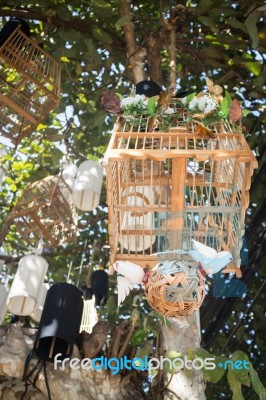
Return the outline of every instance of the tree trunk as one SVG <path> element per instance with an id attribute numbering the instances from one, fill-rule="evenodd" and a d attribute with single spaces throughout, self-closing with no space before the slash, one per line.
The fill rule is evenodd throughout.
<path id="1" fill-rule="evenodd" d="M 198 319 L 196 313 L 191 316 L 186 318 L 189 324 L 189 328 L 180 328 L 180 326 L 174 318 L 168 320 L 171 324 L 170 326 L 164 325 L 162 328 L 163 343 L 166 353 L 172 350 L 178 351 L 183 354 L 186 354 L 188 349 L 200 348 L 200 332 Z M 167 378 L 167 382 L 170 382 L 167 387 L 171 392 L 167 393 L 165 398 L 169 399 L 194 400 L 205 400 L 205 387 L 203 375 L 200 370 L 191 369 L 191 376 L 189 377 L 181 370 L 176 374 L 172 375 L 168 374 Z"/>

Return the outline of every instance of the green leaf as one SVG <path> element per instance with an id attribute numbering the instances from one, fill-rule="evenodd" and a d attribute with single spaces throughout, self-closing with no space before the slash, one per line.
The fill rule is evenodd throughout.
<path id="1" fill-rule="evenodd" d="M 228 104 L 228 107 L 229 109 L 232 103 L 232 98 L 229 92 L 227 91 L 225 91 L 225 96 L 227 100 Z"/>
<path id="2" fill-rule="evenodd" d="M 190 94 L 186 97 L 186 104 L 187 104 L 195 97 L 196 93 L 197 92 L 194 92 Z"/>
<path id="3" fill-rule="evenodd" d="M 121 94 L 116 92 L 116 94 L 120 99 L 120 101 L 125 97 Z"/>
<path id="4" fill-rule="evenodd" d="M 233 392 L 232 400 L 244 400 L 241 389 L 241 384 L 236 378 L 234 374 L 232 369 L 229 369 L 228 372 L 227 376 L 231 391 Z"/>
<path id="5" fill-rule="evenodd" d="M 246 25 L 242 22 L 237 19 L 238 18 L 231 17 L 225 20 L 226 24 L 230 26 L 235 29 L 240 29 L 246 33 L 247 31 Z"/>
<path id="6" fill-rule="evenodd" d="M 183 366 L 183 354 L 180 352 L 173 350 L 172 350 L 166 354 L 165 358 L 169 359 L 171 361 L 164 362 L 163 365 L 164 370 L 171 374 L 174 374 L 178 372 Z M 174 362 L 174 366 L 173 364 Z"/>
<path id="7" fill-rule="evenodd" d="M 220 368 L 219 365 L 221 362 L 224 366 L 224 364 L 227 359 L 226 357 L 218 356 L 220 357 L 215 357 L 214 363 L 216 364 L 216 368 L 212 369 L 203 368 L 202 371 L 205 378 L 208 382 L 216 383 L 221 379 L 225 372 L 225 370 L 222 365 Z M 204 349 L 200 348 L 195 350 L 194 349 L 194 354 L 198 357 L 203 359 L 204 360 L 208 358 L 214 358 L 214 356 L 210 353 Z"/>
<path id="8" fill-rule="evenodd" d="M 146 338 L 149 332 L 146 332 L 148 331 L 141 329 L 143 330 L 138 330 L 134 332 L 130 341 L 130 343 L 132 346 L 136 346 L 142 344 L 143 342 Z"/>
<path id="9" fill-rule="evenodd" d="M 247 386 L 250 386 L 249 370 L 250 366 L 248 355 L 241 351 L 235 351 L 232 355 L 232 360 L 234 363 L 234 369 L 232 369 L 232 373 L 239 382 Z M 241 364 L 237 367 L 237 361 Z"/>
<path id="10" fill-rule="evenodd" d="M 198 17 L 198 20 L 204 25 L 209 27 L 213 33 L 218 33 L 219 31 L 219 30 L 213 19 L 210 18 L 205 16 L 202 16 Z"/>
<path id="11" fill-rule="evenodd" d="M 245 117 L 250 114 L 251 111 L 246 109 L 242 109 L 242 115 Z"/>
<path id="12" fill-rule="evenodd" d="M 254 390 L 259 397 L 260 400 L 266 400 L 266 389 L 260 380 L 258 374 L 254 369 L 252 364 L 250 364 L 250 374 L 252 386 Z"/>
<path id="13" fill-rule="evenodd" d="M 136 358 L 139 358 L 144 359 L 145 356 L 149 356 L 151 354 L 152 350 L 152 344 L 149 340 L 148 342 L 146 342 L 144 346 L 138 349 L 135 355 Z"/>
<path id="14" fill-rule="evenodd" d="M 199 13 L 203 13 L 208 10 L 211 6 L 212 0 L 201 0 L 198 5 L 197 8 L 197 9 Z"/>
<path id="15" fill-rule="evenodd" d="M 102 42 L 106 43 L 111 44 L 113 41 L 112 37 L 104 31 L 98 27 L 93 30 L 93 32 L 94 36 Z"/>
<path id="16" fill-rule="evenodd" d="M 261 63 L 257 61 L 258 62 L 254 61 L 256 62 L 246 62 L 246 64 L 250 72 L 252 72 L 255 76 L 259 76 L 261 73 L 261 69 L 262 65 Z"/>
<path id="17" fill-rule="evenodd" d="M 258 47 L 259 39 L 258 31 L 257 26 L 257 14 L 256 10 L 250 14 L 245 21 L 245 24 L 247 28 L 248 33 L 252 40 L 252 46 L 255 50 Z"/>
<path id="18" fill-rule="evenodd" d="M 113 296 L 109 296 L 107 301 L 106 303 L 106 307 L 108 314 L 111 314 L 115 312 L 116 310 L 117 305 L 116 307 L 115 297 Z"/>
<path id="19" fill-rule="evenodd" d="M 221 103 L 221 107 L 220 105 L 221 110 L 223 113 L 226 119 L 228 117 L 229 113 L 228 99 L 225 97 L 224 97 Z"/>
<path id="20" fill-rule="evenodd" d="M 156 110 L 156 107 L 157 105 L 155 97 L 151 97 L 148 102 L 147 104 L 147 108 L 151 115 L 152 113 L 152 115 L 155 114 Z"/>
<path id="21" fill-rule="evenodd" d="M 115 24 L 116 27 L 119 28 L 120 28 L 127 23 L 132 20 L 132 16 L 131 16 L 125 15 L 127 16 L 124 16 L 117 20 L 117 22 Z"/>

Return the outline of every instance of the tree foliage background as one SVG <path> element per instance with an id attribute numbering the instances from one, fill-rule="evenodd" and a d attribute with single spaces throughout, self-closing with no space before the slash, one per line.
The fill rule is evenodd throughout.
<path id="1" fill-rule="evenodd" d="M 87 158 L 102 160 L 115 119 L 102 109 L 100 103 L 100 95 L 106 88 L 123 94 L 128 93 L 133 84 L 144 78 L 150 78 L 166 88 L 175 84 L 178 90 L 200 91 L 205 88 L 205 76 L 209 77 L 235 95 L 250 112 L 243 122 L 246 127 L 245 135 L 259 162 L 259 168 L 255 173 L 251 190 L 251 200 L 246 219 L 246 234 L 249 251 L 249 260 L 243 268 L 243 280 L 248 284 L 248 295 L 243 299 L 213 299 L 211 290 L 201 309 L 203 342 L 206 349 L 218 355 L 222 353 L 230 354 L 239 348 L 248 354 L 261 378 L 265 382 L 265 258 L 265 173 L 266 169 L 265 148 L 265 120 L 266 44 L 265 17 L 266 7 L 263 1 L 239 1 L 233 2 L 225 0 L 177 1 L 77 0 L 52 0 L 16 1 L 1 0 L 0 17 L 3 25 L 10 17 L 21 17 L 30 24 L 32 36 L 44 43 L 44 48 L 62 62 L 62 89 L 60 106 L 29 137 L 23 140 L 17 149 L 8 146 L 8 156 L 0 162 L 8 172 L 0 193 L 1 224 L 9 213 L 26 184 L 59 172 L 60 162 L 66 151 L 77 164 Z M 68 272 L 68 266 L 72 264 L 71 279 L 75 284 L 87 280 L 88 265 L 108 264 L 107 213 L 105 191 L 103 187 L 100 206 L 91 213 L 79 213 L 79 233 L 76 244 L 54 248 L 46 248 L 44 253 L 49 263 L 49 279 L 56 281 L 65 280 Z M 6 262 L 4 273 L 12 278 L 16 270 L 18 260 L 28 249 L 12 227 L 5 238 L 4 246 L 7 256 L 1 256 Z M 224 378 L 217 384 L 208 386 L 206 396 L 210 399 L 231 398 L 231 391 Z M 254 391 L 247 386 L 243 389 L 246 399 L 258 398 Z M 109 298 L 108 308 L 109 316 L 116 318 L 115 308 Z M 144 338 L 148 335 L 139 328 L 135 336 Z M 7 143 L 0 137 L 0 143 Z"/>

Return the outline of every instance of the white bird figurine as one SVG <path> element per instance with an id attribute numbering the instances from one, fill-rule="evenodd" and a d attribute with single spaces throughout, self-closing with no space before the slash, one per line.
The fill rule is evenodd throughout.
<path id="1" fill-rule="evenodd" d="M 134 284 L 142 284 L 145 276 L 144 270 L 140 266 L 127 261 L 116 261 L 113 266 L 115 270 L 116 270 L 118 274 L 117 278 L 118 290 L 118 306 L 121 304 L 132 289 Z"/>
<path id="2" fill-rule="evenodd" d="M 203 244 L 199 242 L 194 239 L 192 239 L 193 246 L 194 250 L 190 250 L 188 253 L 193 259 L 195 261 L 199 263 L 202 267 L 206 274 L 212 274 L 217 273 L 225 267 L 229 262 L 233 261 L 233 257 L 231 253 L 227 251 L 218 252 L 214 249 Z"/>

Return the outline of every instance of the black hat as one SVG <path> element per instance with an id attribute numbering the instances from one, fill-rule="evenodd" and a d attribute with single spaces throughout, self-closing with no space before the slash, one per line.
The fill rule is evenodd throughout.
<path id="1" fill-rule="evenodd" d="M 150 97 L 160 95 L 160 93 L 162 90 L 162 88 L 156 83 L 150 80 L 144 80 L 136 84 L 136 94 L 140 94 L 140 95 L 144 94 L 146 97 Z"/>

